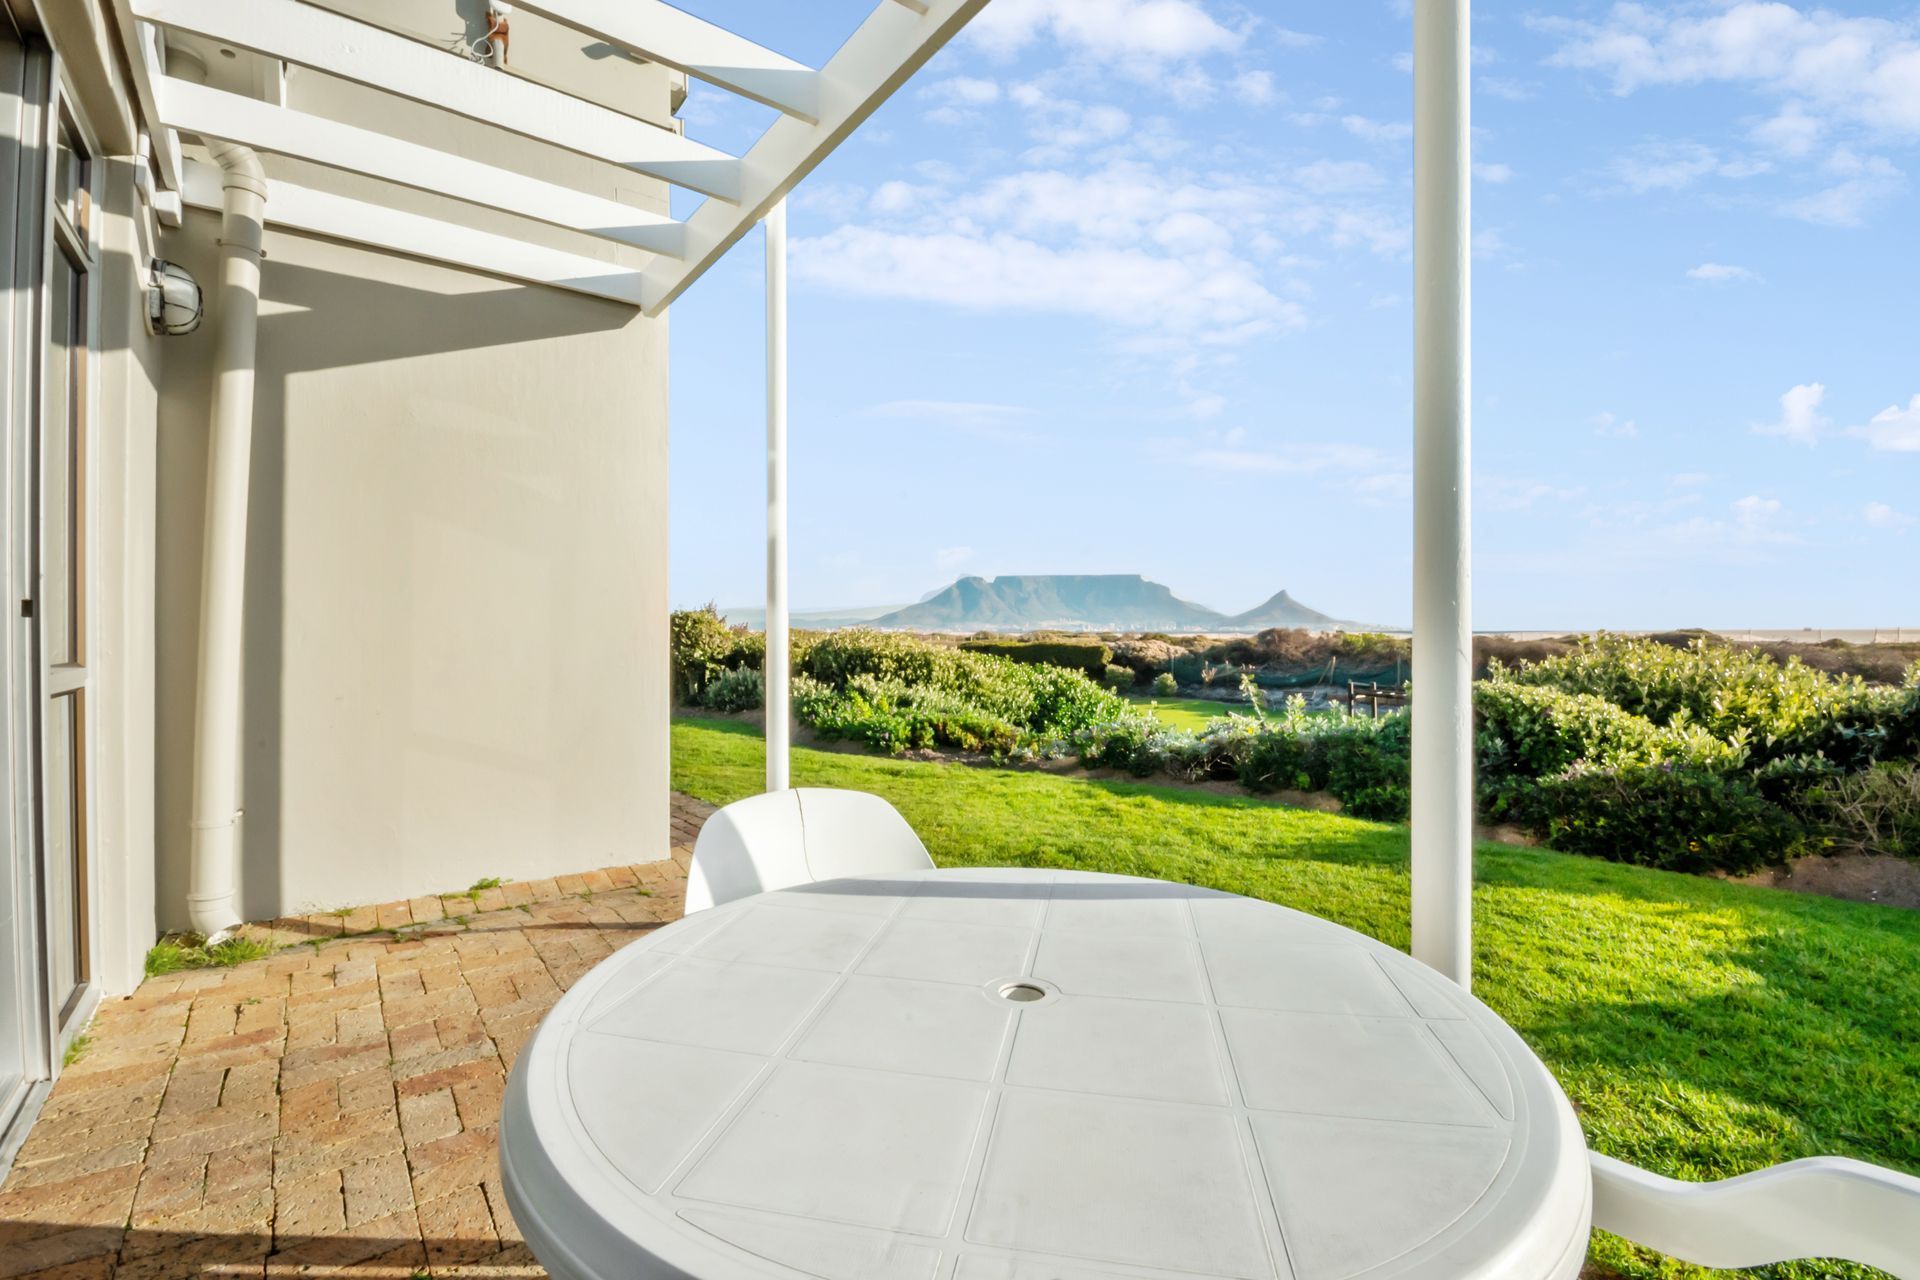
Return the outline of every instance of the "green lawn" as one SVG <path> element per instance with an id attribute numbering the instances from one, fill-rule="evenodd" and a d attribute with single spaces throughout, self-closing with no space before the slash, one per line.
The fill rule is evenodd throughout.
<path id="1" fill-rule="evenodd" d="M 1712 1179 L 1815 1153 L 1852 1155 L 1920 1174 L 1920 913 L 1816 898 L 1490 843 L 1478 849 L 1475 896 L 1476 993 L 1525 1037 L 1568 1090 L 1594 1148 L 1674 1177 Z M 794 783 L 858 788 L 885 796 L 904 812 L 942 865 L 1042 865 L 1152 876 L 1205 885 L 1301 908 L 1404 948 L 1408 940 L 1407 829 L 1191 790 L 796 749 Z M 688 719 L 673 726 L 674 786 L 714 804 L 761 790 L 762 744 L 749 725 Z M 1603 1276 L 1676 1277 L 1708 1274 L 1597 1236 L 1593 1256 Z M 1776 1276 L 1860 1276 L 1877 1272 L 1817 1262 L 1751 1273 Z"/>
<path id="2" fill-rule="evenodd" d="M 1138 709 L 1150 713 L 1169 728 L 1191 731 L 1203 730 L 1210 722 L 1236 711 L 1244 715 L 1251 714 L 1251 708 L 1244 703 L 1230 703 L 1206 699 L 1171 697 L 1135 699 Z"/>

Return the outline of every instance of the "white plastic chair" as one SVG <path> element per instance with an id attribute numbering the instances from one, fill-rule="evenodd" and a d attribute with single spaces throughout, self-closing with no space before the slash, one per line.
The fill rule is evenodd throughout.
<path id="1" fill-rule="evenodd" d="M 934 866 L 926 849 L 907 821 L 884 799 L 865 792 L 823 788 L 801 788 L 756 795 L 723 807 L 707 819 L 695 844 L 686 891 L 686 915 L 751 895 L 829 879 L 887 871 L 921 871 Z"/>

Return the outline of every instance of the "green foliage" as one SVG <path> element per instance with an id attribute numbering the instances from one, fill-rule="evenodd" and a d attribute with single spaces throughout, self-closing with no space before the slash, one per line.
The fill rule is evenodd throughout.
<path id="1" fill-rule="evenodd" d="M 722 712 L 737 712 L 757 709 L 764 704 L 764 684 L 762 672 L 756 668 L 743 666 L 722 672 L 709 681 L 699 699 L 701 705 Z"/>
<path id="2" fill-rule="evenodd" d="M 1123 692 L 1133 687 L 1137 679 L 1135 670 L 1128 666 L 1109 664 L 1104 669 L 1101 680 L 1105 687 L 1115 692 Z"/>
<path id="3" fill-rule="evenodd" d="M 1090 724 L 1128 714 L 1128 703 L 1073 669 L 1020 663 L 1003 657 L 942 647 L 910 636 L 848 630 L 824 636 L 809 651 L 807 672 L 795 682 L 794 706 L 797 717 L 825 737 L 852 739 L 889 752 L 942 747 L 1004 755 L 1019 749 L 1039 749 Z"/>
<path id="4" fill-rule="evenodd" d="M 728 672 L 744 666 L 760 667 L 764 652 L 764 636 L 729 627 L 711 604 L 699 610 L 678 611 L 670 614 L 670 663 L 674 694 L 683 704 L 698 705 L 709 683 Z"/>
<path id="5" fill-rule="evenodd" d="M 1170 660 L 1169 671 L 1179 685 L 1189 686 L 1201 684 L 1206 671 L 1206 661 L 1196 654 L 1184 654 Z"/>
<path id="6" fill-rule="evenodd" d="M 91 1033 L 81 1032 L 71 1038 L 63 1052 L 62 1066 L 69 1069 L 82 1059 L 92 1048 L 93 1040 Z"/>
<path id="7" fill-rule="evenodd" d="M 179 934 L 162 938 L 148 953 L 145 959 L 145 973 L 149 978 L 186 970 L 233 966 L 270 955 L 274 949 L 265 943 L 243 936 L 232 937 L 210 946 L 201 936 L 194 934 Z"/>
<path id="8" fill-rule="evenodd" d="M 1155 676 L 1151 684 L 1152 691 L 1157 695 L 1164 697 L 1174 696 L 1178 693 L 1179 683 L 1170 671 L 1161 673 Z"/>
<path id="9" fill-rule="evenodd" d="M 1025 664 L 1045 664 L 1079 671 L 1093 679 L 1101 679 L 1114 659 L 1112 648 L 1098 641 L 1060 640 L 966 640 L 959 645 L 963 651 L 1007 658 Z"/>
<path id="10" fill-rule="evenodd" d="M 1725 741 L 1747 746 L 1756 762 L 1818 751 L 1849 769 L 1873 761 L 1888 744 L 1896 723 L 1908 708 L 1901 691 L 1871 686 L 1857 676 L 1834 676 L 1807 666 L 1794 656 L 1781 663 L 1762 653 L 1700 638 L 1681 649 L 1654 641 L 1602 635 L 1584 640 L 1574 652 L 1537 661 L 1510 672 L 1496 666 L 1492 678 L 1593 695 L 1660 726 L 1692 724 Z"/>
<path id="11" fill-rule="evenodd" d="M 1561 851 L 1673 870 L 1744 873 L 1789 858 L 1807 843 L 1806 831 L 1780 808 L 1764 799 L 1749 779 L 1695 766 L 1634 762 L 1611 765 L 1579 763 L 1559 774 L 1503 790 L 1492 805 L 1496 817 L 1510 817 L 1541 833 L 1552 847 Z"/>
<path id="12" fill-rule="evenodd" d="M 1747 763 L 1744 733 L 1727 743 L 1682 717 L 1664 727 L 1591 693 L 1569 692 L 1549 686 L 1521 684 L 1503 675 L 1477 684 L 1474 704 L 1480 725 L 1477 743 L 1481 783 L 1495 785 L 1508 778 L 1537 778 L 1557 774 L 1578 762 L 1656 764 L 1673 760 L 1710 771 L 1735 771 Z"/>

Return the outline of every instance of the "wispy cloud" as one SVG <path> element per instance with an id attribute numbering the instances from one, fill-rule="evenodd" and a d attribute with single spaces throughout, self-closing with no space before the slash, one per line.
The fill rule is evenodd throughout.
<path id="1" fill-rule="evenodd" d="M 1758 283 L 1762 277 L 1744 266 L 1707 262 L 1689 269 L 1685 273 L 1688 279 L 1716 286 L 1740 283 Z"/>
<path id="2" fill-rule="evenodd" d="M 1883 502 L 1870 502 L 1865 507 L 1862 514 L 1863 521 L 1870 527 L 1883 530 L 1895 530 L 1908 528 L 1916 524 L 1916 518 L 1900 511 Z"/>
<path id="3" fill-rule="evenodd" d="M 1780 397 L 1780 416 L 1776 422 L 1753 425 L 1752 430 L 1757 434 L 1785 439 L 1796 444 L 1813 446 L 1830 422 L 1819 411 L 1825 399 L 1826 389 L 1821 383 L 1795 385 Z"/>
<path id="4" fill-rule="evenodd" d="M 1616 156 L 1607 167 L 1607 174 L 1627 191 L 1637 194 L 1659 191 L 1677 191 L 1691 186 L 1709 176 L 1733 179 L 1753 177 L 1765 171 L 1766 163 L 1738 157 L 1728 158 L 1703 143 L 1690 140 L 1653 139 L 1639 144 Z"/>
<path id="5" fill-rule="evenodd" d="M 1602 20 L 1539 18 L 1531 24 L 1563 39 L 1549 63 L 1564 67 L 1596 70 L 1611 77 L 1614 92 L 1626 96 L 1646 86 L 1743 83 L 1784 100 L 1784 111 L 1807 121 L 1835 119 L 1886 132 L 1920 136 L 1920 44 L 1911 25 L 1884 18 L 1849 17 L 1827 9 L 1798 7 L 1775 0 L 1743 0 L 1706 11 L 1695 5 L 1616 4 Z M 1804 139 L 1807 125 L 1786 125 L 1780 131 Z"/>
<path id="6" fill-rule="evenodd" d="M 1633 439 L 1638 437 L 1640 433 L 1636 423 L 1630 419 L 1623 419 L 1611 412 L 1601 412 L 1593 416 L 1589 421 L 1595 435 L 1603 438 L 1622 439 Z"/>
<path id="7" fill-rule="evenodd" d="M 1920 394 L 1916 394 L 1904 408 L 1896 404 L 1878 413 L 1866 425 L 1849 429 L 1847 435 L 1865 439 L 1873 449 L 1891 452 L 1920 453 Z"/>

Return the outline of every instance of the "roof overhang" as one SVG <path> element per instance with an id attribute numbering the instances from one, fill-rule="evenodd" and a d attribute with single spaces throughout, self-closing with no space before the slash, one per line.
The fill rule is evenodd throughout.
<path id="1" fill-rule="evenodd" d="M 780 113 L 744 155 L 730 155 L 656 123 L 305 0 L 113 0 L 151 142 L 158 185 L 193 207 L 219 207 L 218 175 L 182 152 L 181 136 L 218 139 L 374 181 L 373 190 L 420 191 L 499 214 L 482 229 L 363 197 L 365 183 L 351 196 L 276 179 L 266 203 L 269 224 L 624 302 L 656 315 L 679 296 L 985 6 L 988 0 L 883 0 L 825 65 L 814 69 L 658 0 L 513 0 L 512 6 L 581 37 L 680 72 Z M 280 101 L 167 73 L 167 40 L 194 37 L 248 53 L 276 67 L 300 67 L 454 115 L 564 157 L 583 157 L 706 197 L 684 221 L 488 158 L 286 106 Z M 551 228 L 585 239 L 578 253 L 553 247 Z"/>

